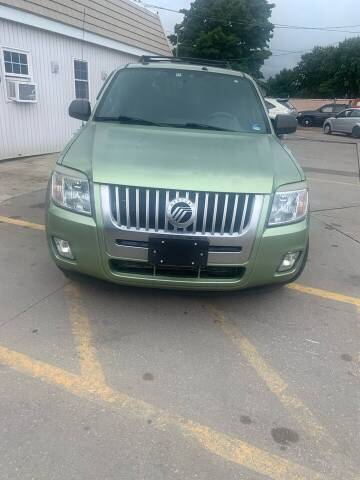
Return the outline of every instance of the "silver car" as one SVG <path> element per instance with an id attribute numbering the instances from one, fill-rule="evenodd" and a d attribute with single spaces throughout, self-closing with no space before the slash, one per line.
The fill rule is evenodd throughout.
<path id="1" fill-rule="evenodd" d="M 329 135 L 333 133 L 343 133 L 351 135 L 356 138 L 360 138 L 360 108 L 350 108 L 340 112 L 336 116 L 328 118 L 325 122 L 323 128 L 324 133 Z"/>

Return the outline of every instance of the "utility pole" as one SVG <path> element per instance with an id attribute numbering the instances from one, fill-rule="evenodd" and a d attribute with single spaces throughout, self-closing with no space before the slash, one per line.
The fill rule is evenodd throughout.
<path id="1" fill-rule="evenodd" d="M 176 46 L 176 57 L 178 57 L 179 49 L 179 35 L 177 31 L 176 33 L 176 37 L 177 41 Z"/>

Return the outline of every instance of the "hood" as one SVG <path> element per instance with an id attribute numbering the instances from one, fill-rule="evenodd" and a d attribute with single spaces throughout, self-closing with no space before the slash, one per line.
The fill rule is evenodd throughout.
<path id="1" fill-rule="evenodd" d="M 101 123 L 91 122 L 82 129 L 63 157 L 62 164 L 82 171 L 94 182 L 99 183 L 182 190 L 259 193 L 271 193 L 277 186 L 302 180 L 302 174 L 291 154 L 284 149 L 274 135 L 261 134 L 244 134 L 224 132 L 191 130 L 157 127 L 130 126 L 111 123 Z"/>

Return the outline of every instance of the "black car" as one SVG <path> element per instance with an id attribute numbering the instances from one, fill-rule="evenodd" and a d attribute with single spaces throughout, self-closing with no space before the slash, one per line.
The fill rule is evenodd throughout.
<path id="1" fill-rule="evenodd" d="M 345 109 L 349 107 L 349 104 L 344 104 L 330 103 L 322 106 L 315 110 L 303 111 L 299 112 L 297 117 L 299 124 L 305 127 L 318 126 L 323 126 L 326 119 L 331 117 Z"/>

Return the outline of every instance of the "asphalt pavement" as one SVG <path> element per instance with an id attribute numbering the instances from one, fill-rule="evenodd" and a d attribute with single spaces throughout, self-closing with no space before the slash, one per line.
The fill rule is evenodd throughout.
<path id="1" fill-rule="evenodd" d="M 185 480 L 189 479 L 264 480 L 340 480 L 359 479 L 360 387 L 360 187 L 356 140 L 346 137 L 326 137 L 318 129 L 301 130 L 284 140 L 306 170 L 311 190 L 311 233 L 310 256 L 307 268 L 295 285 L 274 289 L 266 288 L 234 293 L 193 293 L 127 288 L 86 278 L 68 281 L 49 259 L 43 228 L 45 186 L 56 155 L 0 163 L 0 480 Z"/>

